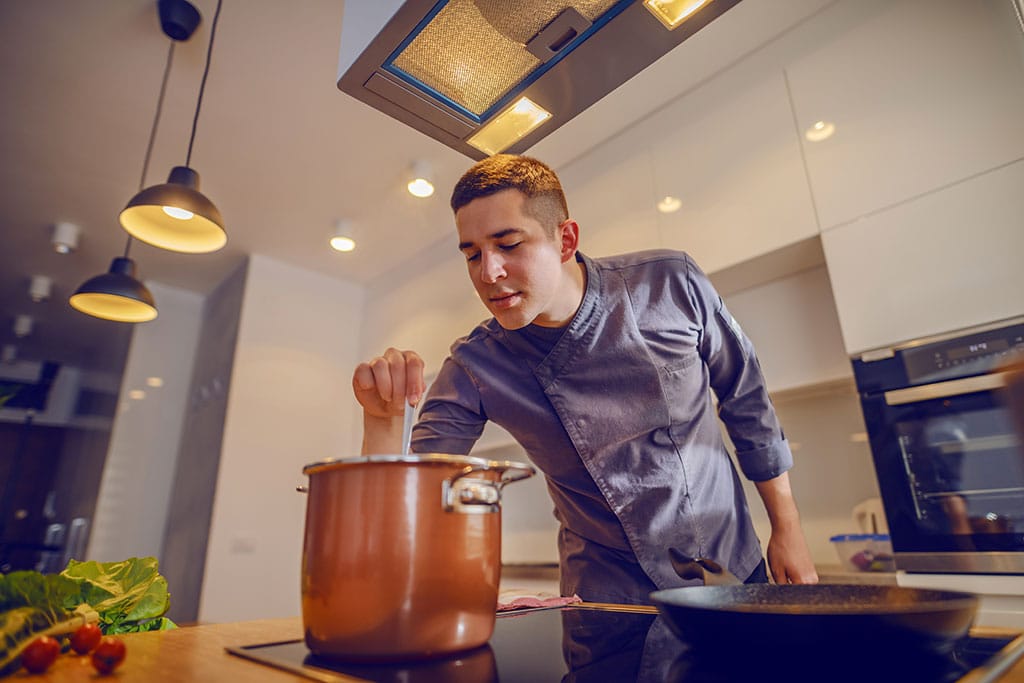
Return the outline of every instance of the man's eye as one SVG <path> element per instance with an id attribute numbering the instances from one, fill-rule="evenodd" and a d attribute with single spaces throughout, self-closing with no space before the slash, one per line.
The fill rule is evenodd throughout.
<path id="1" fill-rule="evenodd" d="M 519 246 L 520 246 L 521 242 L 515 242 L 517 243 L 499 245 L 499 248 L 505 251 L 510 251 L 514 249 Z"/>
<path id="2" fill-rule="evenodd" d="M 480 252 L 475 252 L 477 253 L 470 254 L 466 254 L 466 258 L 467 262 L 473 262 L 479 260 L 480 256 Z"/>

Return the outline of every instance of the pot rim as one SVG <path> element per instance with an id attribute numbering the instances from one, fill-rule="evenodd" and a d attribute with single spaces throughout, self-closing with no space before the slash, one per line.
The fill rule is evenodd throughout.
<path id="1" fill-rule="evenodd" d="M 346 458 L 330 458 L 303 466 L 303 475 L 309 475 L 346 466 L 381 463 L 386 464 L 402 463 L 411 464 L 445 465 L 463 467 L 469 466 L 476 470 L 505 470 L 516 469 L 528 472 L 527 477 L 536 474 L 535 468 L 525 463 L 505 460 L 501 461 L 472 456 L 434 453 L 426 454 L 413 454 L 388 454 L 368 455 Z"/>

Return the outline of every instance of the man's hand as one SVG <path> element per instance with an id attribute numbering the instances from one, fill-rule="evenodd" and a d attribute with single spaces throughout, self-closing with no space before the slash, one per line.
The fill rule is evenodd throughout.
<path id="1" fill-rule="evenodd" d="M 755 483 L 768 514 L 772 529 L 767 551 L 767 563 L 773 579 L 778 584 L 814 584 L 818 582 L 818 576 L 799 521 L 799 516 L 792 493 L 787 472 L 773 479 Z"/>
<path id="2" fill-rule="evenodd" d="M 402 417 L 406 404 L 417 405 L 425 389 L 424 362 L 415 351 L 405 351 L 389 348 L 380 356 L 359 364 L 355 369 L 352 380 L 353 391 L 364 412 L 364 423 L 363 454 L 397 453 L 401 447 Z"/>

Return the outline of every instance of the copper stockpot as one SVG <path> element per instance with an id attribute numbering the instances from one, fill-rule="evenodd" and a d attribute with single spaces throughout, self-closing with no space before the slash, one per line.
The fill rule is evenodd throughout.
<path id="1" fill-rule="evenodd" d="M 504 484 L 534 475 L 534 468 L 520 463 L 453 455 L 417 454 L 368 456 L 315 463 L 302 469 L 309 479 L 302 568 L 302 609 L 306 646 L 316 655 L 354 660 L 388 660 L 434 657 L 484 645 L 494 629 L 500 571 L 500 494 Z"/>

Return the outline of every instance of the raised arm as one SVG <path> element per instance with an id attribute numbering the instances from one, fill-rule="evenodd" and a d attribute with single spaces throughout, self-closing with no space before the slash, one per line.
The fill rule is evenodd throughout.
<path id="1" fill-rule="evenodd" d="M 382 355 L 359 364 L 353 373 L 352 384 L 355 397 L 363 408 L 364 428 L 362 454 L 377 454 L 398 453 L 401 448 L 404 409 L 406 404 L 417 405 L 425 389 L 423 359 L 415 352 L 388 348 Z"/>

